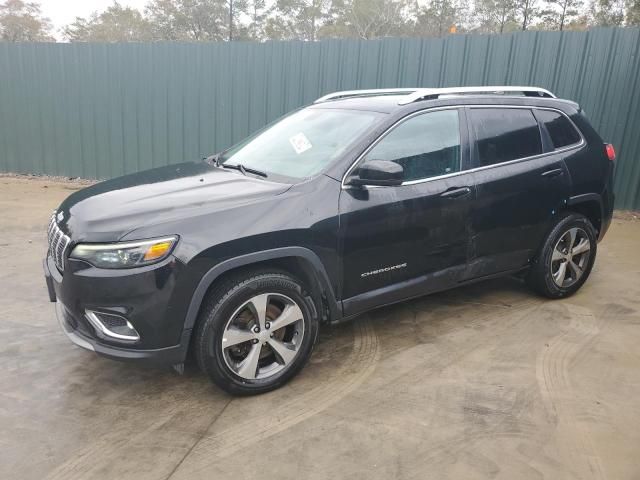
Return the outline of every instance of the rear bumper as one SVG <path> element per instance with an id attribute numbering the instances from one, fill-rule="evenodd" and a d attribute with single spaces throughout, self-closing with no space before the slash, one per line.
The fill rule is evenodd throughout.
<path id="1" fill-rule="evenodd" d="M 601 203 L 602 213 L 601 227 L 599 232 L 598 239 L 598 243 L 602 240 L 607 232 L 610 226 L 612 221 L 614 205 L 615 201 L 615 194 L 611 191 L 606 191 L 603 196 L 603 199 Z"/>
<path id="2" fill-rule="evenodd" d="M 144 348 L 139 345 L 120 345 L 110 344 L 100 339 L 90 323 L 82 314 L 82 301 L 68 293 L 67 289 L 62 288 L 63 279 L 50 258 L 46 258 L 43 263 L 44 273 L 50 301 L 55 302 L 56 316 L 62 330 L 72 343 L 88 351 L 92 351 L 101 356 L 116 360 L 131 361 L 158 366 L 167 366 L 183 363 L 186 357 L 190 340 L 191 330 L 183 330 L 178 344 L 160 348 Z M 84 282 L 91 282 L 91 278 L 84 278 Z M 74 305 L 75 309 L 71 307 L 66 305 Z M 67 276 L 65 271 L 65 282 Z"/>
<path id="3" fill-rule="evenodd" d="M 612 218 L 612 216 L 608 216 L 603 218 L 601 228 L 598 237 L 598 242 L 599 242 L 603 239 L 609 228 L 611 224 Z"/>

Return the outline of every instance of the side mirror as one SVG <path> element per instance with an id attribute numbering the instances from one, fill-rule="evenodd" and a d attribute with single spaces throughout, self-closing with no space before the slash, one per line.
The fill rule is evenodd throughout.
<path id="1" fill-rule="evenodd" d="M 359 167 L 355 175 L 350 176 L 346 183 L 347 185 L 360 186 L 368 185 L 375 186 L 394 186 L 402 184 L 404 177 L 404 172 L 402 166 L 394 162 L 381 160 L 372 160 L 366 162 Z"/>

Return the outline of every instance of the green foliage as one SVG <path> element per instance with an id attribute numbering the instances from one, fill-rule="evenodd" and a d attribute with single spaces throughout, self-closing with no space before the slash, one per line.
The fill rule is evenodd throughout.
<path id="1" fill-rule="evenodd" d="M 40 6 L 36 3 L 17 0 L 8 0 L 0 5 L 0 39 L 4 41 L 19 42 L 31 42 L 54 41 L 50 35 L 51 27 L 50 20 L 42 16 Z"/>
<path id="2" fill-rule="evenodd" d="M 520 29 L 524 31 L 528 29 L 534 22 L 539 15 L 540 11 L 537 4 L 537 0 L 515 0 L 515 11 L 516 15 L 519 20 L 520 24 Z"/>
<path id="3" fill-rule="evenodd" d="M 151 24 L 142 15 L 138 10 L 122 6 L 117 2 L 115 2 L 102 13 L 95 12 L 88 18 L 76 17 L 75 21 L 64 29 L 64 35 L 70 42 L 115 42 L 148 41 L 153 39 Z"/>
<path id="4" fill-rule="evenodd" d="M 159 39 L 168 40 L 195 41 L 209 41 L 224 40 L 228 38 L 229 30 L 229 4 L 223 0 L 151 0 L 146 7 L 147 18 L 153 27 L 154 36 Z"/>
<path id="5" fill-rule="evenodd" d="M 593 0 L 591 4 L 591 15 L 593 20 L 593 24 L 597 26 L 619 26 L 623 24 L 624 18 L 624 0 Z"/>
<path id="6" fill-rule="evenodd" d="M 416 33 L 421 36 L 436 36 L 440 37 L 449 32 L 452 27 L 455 27 L 456 31 L 460 31 L 465 22 L 465 18 L 468 8 L 467 4 L 457 0 L 432 0 L 427 6 L 419 8 L 417 14 Z"/>
<path id="7" fill-rule="evenodd" d="M 318 38 L 318 32 L 330 18 L 330 11 L 332 4 L 331 0 L 276 0 L 275 4 L 271 10 L 270 14 L 266 21 L 265 32 L 266 36 L 271 39 L 282 40 L 302 40 L 313 41 Z"/>
<path id="8" fill-rule="evenodd" d="M 68 41 L 117 42 L 140 41 L 165 41 L 290 40 L 313 41 L 324 38 L 349 38 L 370 39 L 398 36 L 440 37 L 451 34 L 468 32 L 485 33 L 506 33 L 518 30 L 582 30 L 594 26 L 640 25 L 640 0 L 148 0 L 143 12 L 122 5 L 116 0 L 106 10 L 94 13 L 86 18 L 77 17 L 74 22 L 61 30 Z M 38 3 L 19 0 L 5 0 L 0 6 L 0 41 L 52 41 L 50 21 L 42 16 Z"/>
<path id="9" fill-rule="evenodd" d="M 242 7 L 243 13 L 247 16 L 248 20 L 245 25 L 240 25 L 235 28 L 239 31 L 235 38 L 240 38 L 249 40 L 260 41 L 264 40 L 268 38 L 265 31 L 265 25 L 270 9 L 266 0 L 248 0 Z"/>
<path id="10" fill-rule="evenodd" d="M 640 25 L 640 0 L 627 0 L 626 5 L 626 10 L 625 21 L 627 25 L 633 25 L 635 26 Z"/>
<path id="11" fill-rule="evenodd" d="M 505 33 L 516 30 L 518 27 L 515 8 L 516 4 L 515 0 L 476 0 L 474 10 L 474 17 L 479 24 L 478 31 L 481 33 Z"/>
<path id="12" fill-rule="evenodd" d="M 406 35 L 411 32 L 411 21 L 407 21 L 410 16 L 410 6 L 406 0 L 352 0 L 342 4 L 336 23 L 343 26 L 344 30 L 341 36 L 345 36 L 366 39 Z"/>
<path id="13" fill-rule="evenodd" d="M 582 0 L 545 0 L 546 8 L 541 12 L 543 23 L 550 29 L 564 30 L 567 26 L 576 20 L 583 9 L 584 4 Z"/>

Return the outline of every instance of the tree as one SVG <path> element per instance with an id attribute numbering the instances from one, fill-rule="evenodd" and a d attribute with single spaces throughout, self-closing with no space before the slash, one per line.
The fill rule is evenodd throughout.
<path id="1" fill-rule="evenodd" d="M 244 6 L 244 11 L 248 19 L 247 25 L 240 25 L 241 32 L 240 33 L 241 37 L 256 41 L 254 40 L 260 41 L 266 39 L 265 29 L 265 25 L 269 12 L 269 8 L 266 0 L 249 0 Z"/>
<path id="2" fill-rule="evenodd" d="M 536 6 L 536 0 L 515 0 L 515 10 L 517 14 L 520 18 L 520 27 L 522 31 L 528 30 L 526 29 L 531 26 L 531 25 L 539 13 L 539 9 Z"/>
<path id="3" fill-rule="evenodd" d="M 318 32 L 330 18 L 331 0 L 277 0 L 270 13 L 265 26 L 265 32 L 269 39 L 288 40 L 299 39 L 297 40 L 315 41 L 318 37 Z"/>
<path id="4" fill-rule="evenodd" d="M 452 26 L 457 28 L 465 23 L 465 16 L 467 8 L 466 4 L 455 0 L 432 0 L 427 6 L 419 7 L 417 14 L 416 30 L 419 35 L 434 36 L 440 37 L 447 33 Z"/>
<path id="5" fill-rule="evenodd" d="M 624 0 L 593 0 L 591 4 L 591 15 L 593 19 L 593 24 L 597 26 L 622 26 L 624 19 Z"/>
<path id="6" fill-rule="evenodd" d="M 227 40 L 229 33 L 229 16 L 230 10 L 228 2 L 224 0 L 151 0 L 147 5 L 145 10 L 147 15 L 148 21 L 152 24 L 155 37 L 166 40 L 201 41 L 212 41 Z"/>
<path id="7" fill-rule="evenodd" d="M 627 0 L 626 8 L 625 23 L 630 26 L 633 25 L 635 26 L 640 25 L 640 0 Z"/>
<path id="8" fill-rule="evenodd" d="M 565 25 L 564 30 L 577 31 L 582 31 L 586 30 L 590 27 L 591 23 L 591 19 L 588 13 L 583 8 L 583 13 L 573 18 L 567 23 Z"/>
<path id="9" fill-rule="evenodd" d="M 583 6 L 583 0 L 545 0 L 547 7 L 542 13 L 544 23 L 550 26 L 550 28 L 562 31 L 566 26 L 568 24 L 577 18 Z"/>
<path id="10" fill-rule="evenodd" d="M 248 39 L 248 32 L 246 23 L 237 21 L 239 16 L 248 14 L 249 0 L 227 0 L 224 2 L 227 12 L 227 22 L 228 40 L 231 41 L 235 39 Z M 253 2 L 253 4 L 260 3 L 266 3 L 259 0 Z"/>
<path id="11" fill-rule="evenodd" d="M 479 31 L 487 33 L 503 33 L 517 29 L 517 23 L 515 7 L 515 0 L 476 0 L 474 8 L 474 17 L 479 26 Z"/>
<path id="12" fill-rule="evenodd" d="M 0 39 L 5 41 L 18 42 L 30 42 L 53 41 L 55 40 L 50 36 L 51 26 L 49 19 L 42 16 L 39 4 L 31 2 L 26 2 L 19 0 L 8 0 L 0 5 Z"/>
<path id="13" fill-rule="evenodd" d="M 342 4 L 343 16 L 341 20 L 345 28 L 347 36 L 352 36 L 364 39 L 378 38 L 409 33 L 410 29 L 407 20 L 409 5 L 403 0 L 353 0 L 347 4 Z"/>
<path id="14" fill-rule="evenodd" d="M 88 18 L 76 17 L 75 21 L 63 29 L 65 37 L 71 42 L 115 42 L 148 41 L 153 38 L 151 26 L 138 10 L 127 7 L 123 7 L 115 0 L 112 5 L 102 12 L 95 12 Z"/>

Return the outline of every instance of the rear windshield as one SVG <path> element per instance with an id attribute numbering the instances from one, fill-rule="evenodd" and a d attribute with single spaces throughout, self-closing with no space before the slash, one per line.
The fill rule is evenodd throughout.
<path id="1" fill-rule="evenodd" d="M 334 109 L 321 109 L 305 108 L 286 117 L 252 137 L 226 151 L 220 159 L 221 163 L 231 165 L 241 165 L 246 168 L 262 171 L 269 177 L 278 176 L 300 179 L 312 176 L 321 171 L 339 156 L 384 114 L 366 111 Z"/>

